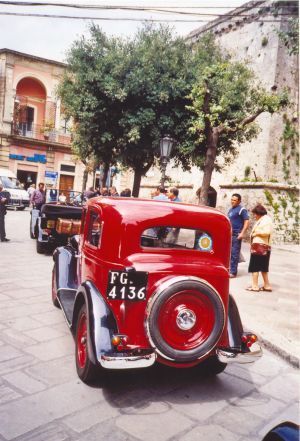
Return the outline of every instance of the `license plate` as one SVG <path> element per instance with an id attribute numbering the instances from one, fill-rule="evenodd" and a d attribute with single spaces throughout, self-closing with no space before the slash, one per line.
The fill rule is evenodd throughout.
<path id="1" fill-rule="evenodd" d="M 142 301 L 146 299 L 146 292 L 148 277 L 148 272 L 136 271 L 129 272 L 119 271 L 109 271 L 107 293 L 107 298 L 111 300 L 121 300 L 138 301 Z"/>

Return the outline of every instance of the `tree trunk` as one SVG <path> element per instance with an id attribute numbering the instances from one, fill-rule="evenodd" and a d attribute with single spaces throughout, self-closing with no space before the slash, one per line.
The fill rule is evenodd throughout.
<path id="1" fill-rule="evenodd" d="M 103 170 L 102 187 L 106 187 L 107 178 L 109 170 L 109 163 L 105 162 L 104 161 Z"/>
<path id="2" fill-rule="evenodd" d="M 83 175 L 82 187 L 82 191 L 83 193 L 86 189 L 87 182 L 88 178 L 88 165 L 85 165 L 85 167 Z"/>
<path id="3" fill-rule="evenodd" d="M 139 195 L 140 186 L 141 182 L 141 177 L 142 179 L 143 174 L 142 170 L 136 169 L 134 175 L 134 180 L 132 192 L 132 196 L 134 197 L 138 197 Z"/>
<path id="4" fill-rule="evenodd" d="M 201 189 L 199 193 L 199 205 L 208 205 L 208 193 L 215 164 L 215 160 L 217 155 L 218 137 L 219 139 L 218 129 L 214 128 L 209 132 L 208 139 L 208 145 L 206 153 L 206 157 L 204 167 L 204 172 L 202 182 Z"/>

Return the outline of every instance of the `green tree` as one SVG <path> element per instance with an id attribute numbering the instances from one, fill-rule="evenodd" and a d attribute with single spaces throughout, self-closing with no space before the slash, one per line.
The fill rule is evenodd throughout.
<path id="1" fill-rule="evenodd" d="M 126 70 L 125 62 L 127 58 L 126 48 L 120 39 L 114 38 L 108 38 L 96 26 L 91 26 L 89 39 L 82 38 L 74 42 L 67 56 L 68 68 L 58 87 L 58 94 L 63 101 L 66 116 L 72 117 L 74 123 L 72 148 L 77 157 L 79 157 L 86 166 L 86 179 L 91 163 L 102 161 L 105 165 L 106 174 L 110 164 L 116 160 L 118 140 L 122 133 L 119 123 L 122 113 L 122 103 L 125 98 L 119 79 L 123 77 Z"/>
<path id="2" fill-rule="evenodd" d="M 199 198 L 199 204 L 207 205 L 209 187 L 213 171 L 217 168 L 216 159 L 219 154 L 225 158 L 225 163 L 230 162 L 236 153 L 239 145 L 256 137 L 260 127 L 254 122 L 259 115 L 264 112 L 274 113 L 287 103 L 286 94 L 278 95 L 268 92 L 259 85 L 252 71 L 243 63 L 231 61 L 229 57 L 221 54 L 220 49 L 211 42 L 211 50 L 209 58 L 205 63 L 199 63 L 199 61 L 203 55 L 203 41 L 199 41 L 198 56 L 198 63 L 199 68 L 198 77 L 190 95 L 192 104 L 187 107 L 191 114 L 191 125 L 189 131 L 198 138 L 193 145 L 188 146 L 185 151 L 192 163 L 197 165 L 203 169 L 203 178 Z"/>
<path id="3" fill-rule="evenodd" d="M 161 26 L 156 28 L 152 25 L 148 25 L 139 30 L 133 41 L 129 43 L 130 49 L 130 58 L 129 69 L 124 82 L 126 96 L 123 115 L 120 124 L 124 131 L 123 143 L 120 152 L 121 163 L 135 171 L 134 178 L 133 195 L 138 196 L 141 178 L 149 169 L 159 155 L 159 139 L 166 134 L 170 134 L 176 141 L 178 147 L 173 149 L 173 156 L 180 160 L 179 146 L 186 141 L 187 124 L 189 116 L 185 107 L 189 102 L 187 96 L 190 91 L 194 77 L 192 70 L 192 55 L 191 50 L 181 38 L 174 38 L 169 28 Z"/>
<path id="4" fill-rule="evenodd" d="M 67 114 L 73 117 L 75 123 L 73 148 L 79 157 L 84 161 L 93 154 L 107 165 L 118 160 L 124 166 L 134 170 L 133 195 L 138 196 L 141 178 L 155 162 L 155 158 L 159 156 L 159 138 L 168 133 L 176 139 L 178 147 L 173 150 L 173 155 L 188 167 L 188 162 L 179 149 L 180 145 L 186 143 L 187 126 L 189 118 L 186 106 L 189 102 L 187 96 L 190 92 L 193 79 L 191 50 L 181 38 L 174 38 L 169 28 L 147 25 L 140 30 L 132 40 L 122 40 L 105 36 L 97 26 L 90 27 L 90 35 L 88 39 L 82 38 L 73 44 L 68 57 L 68 70 L 59 88 L 59 93 L 65 106 Z"/>

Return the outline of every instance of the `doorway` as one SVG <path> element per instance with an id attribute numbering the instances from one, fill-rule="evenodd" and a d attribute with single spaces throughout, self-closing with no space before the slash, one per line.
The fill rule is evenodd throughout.
<path id="1" fill-rule="evenodd" d="M 74 181 L 74 176 L 60 174 L 60 177 L 59 188 L 61 192 L 65 192 L 66 193 L 73 189 Z"/>
<path id="2" fill-rule="evenodd" d="M 17 170 L 17 178 L 21 184 L 22 183 L 24 185 L 24 189 L 27 190 L 31 184 L 37 184 L 37 172 L 28 171 L 24 170 Z"/>

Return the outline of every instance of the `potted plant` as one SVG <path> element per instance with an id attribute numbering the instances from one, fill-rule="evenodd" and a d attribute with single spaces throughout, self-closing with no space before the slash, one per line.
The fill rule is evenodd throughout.
<path id="1" fill-rule="evenodd" d="M 45 121 L 43 125 L 40 129 L 40 133 L 44 135 L 44 139 L 46 140 L 49 139 L 49 135 L 50 133 L 54 128 L 55 127 L 53 122 L 49 121 Z"/>

